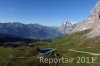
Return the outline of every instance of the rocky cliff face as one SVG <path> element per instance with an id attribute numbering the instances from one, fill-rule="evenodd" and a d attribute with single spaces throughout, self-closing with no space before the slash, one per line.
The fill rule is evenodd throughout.
<path id="1" fill-rule="evenodd" d="M 89 34 L 88 32 L 87 36 L 92 37 L 99 36 L 100 34 L 100 0 L 98 0 L 95 6 L 91 12 L 90 13 L 87 19 L 84 20 L 74 25 L 76 26 L 72 27 L 74 28 L 70 30 L 70 33 L 74 32 L 81 31 L 88 29 L 93 29 Z M 65 30 L 65 32 L 63 30 L 64 33 L 68 32 L 69 32 L 69 30 Z M 68 27 L 68 26 L 69 25 L 65 26 Z M 71 27 L 73 26 L 72 24 Z M 64 27 L 64 26 L 63 25 L 63 27 Z"/>
<path id="2" fill-rule="evenodd" d="M 96 28 L 96 26 L 100 23 L 99 19 L 100 21 L 100 0 L 98 0 L 98 1 L 93 9 L 90 13 L 87 19 L 80 22 L 79 22 L 73 31 L 82 31 L 83 30 L 92 28 L 92 29 Z"/>
<path id="3" fill-rule="evenodd" d="M 91 18 L 94 25 L 93 30 L 94 31 L 92 31 L 88 34 L 87 35 L 91 37 L 99 36 L 100 34 L 100 0 L 98 0 L 97 4 L 96 5 L 90 15 L 91 16 L 93 17 Z"/>

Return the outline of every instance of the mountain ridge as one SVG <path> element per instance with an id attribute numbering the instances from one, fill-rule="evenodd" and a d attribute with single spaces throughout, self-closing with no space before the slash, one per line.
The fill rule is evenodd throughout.
<path id="1" fill-rule="evenodd" d="M 58 37 L 60 34 L 58 30 L 58 29 L 50 27 L 44 26 L 37 24 L 25 24 L 18 22 L 9 23 L 11 22 L 7 23 L 0 23 L 0 33 L 9 35 L 14 36 L 25 38 L 36 39 L 52 39 Z"/>
<path id="2" fill-rule="evenodd" d="M 86 17 L 86 19 L 79 22 L 70 26 L 70 27 L 72 27 L 73 27 L 70 31 L 70 33 L 68 29 L 63 29 L 62 28 L 63 32 L 66 32 L 64 34 L 78 32 L 79 31 L 83 31 L 88 29 L 92 29 L 92 31 L 85 35 L 92 38 L 93 37 L 99 36 L 100 34 L 100 26 L 99 28 L 100 24 L 100 0 L 98 0 L 96 4 L 90 13 L 88 17 L 87 19 Z M 61 27 L 66 28 L 67 27 L 68 28 L 69 26 L 67 25 L 65 26 L 61 25 Z"/>

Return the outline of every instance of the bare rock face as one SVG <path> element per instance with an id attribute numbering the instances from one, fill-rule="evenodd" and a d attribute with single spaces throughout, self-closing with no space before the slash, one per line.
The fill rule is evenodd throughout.
<path id="1" fill-rule="evenodd" d="M 63 34 L 74 33 L 72 32 L 82 31 L 87 29 L 91 29 L 93 30 L 86 35 L 87 36 L 91 37 L 100 36 L 100 0 L 98 0 L 95 6 L 91 12 L 90 13 L 87 19 L 84 20 L 75 24 L 68 23 L 68 22 L 64 24 L 62 24 L 60 28 L 62 29 L 60 29 Z"/>
<path id="2" fill-rule="evenodd" d="M 80 22 L 73 25 L 74 24 L 70 25 L 62 25 L 62 30 L 63 28 L 62 32 L 65 33 L 71 33 L 79 31 L 82 31 L 88 29 L 92 29 L 92 31 L 85 36 L 87 36 L 91 37 L 100 36 L 100 0 L 98 0 L 95 6 L 91 12 L 90 13 L 87 19 L 84 20 Z M 67 28 L 70 27 L 70 29 Z M 65 28 L 65 26 L 66 26 L 66 27 Z M 65 31 L 64 32 L 64 30 L 65 30 Z"/>
<path id="3" fill-rule="evenodd" d="M 91 13 L 89 17 L 91 18 L 91 19 L 90 23 L 91 21 L 93 25 L 92 27 L 93 29 L 94 30 L 87 34 L 90 38 L 91 37 L 99 36 L 100 34 L 100 0 L 98 0 L 97 4 L 96 5 Z"/>
<path id="4" fill-rule="evenodd" d="M 80 31 L 81 31 L 92 28 L 92 29 L 96 28 L 96 27 L 100 22 L 100 0 L 98 0 L 98 1 L 93 9 L 90 13 L 88 18 L 87 19 L 82 21 L 78 23 L 73 31 L 73 32 Z"/>

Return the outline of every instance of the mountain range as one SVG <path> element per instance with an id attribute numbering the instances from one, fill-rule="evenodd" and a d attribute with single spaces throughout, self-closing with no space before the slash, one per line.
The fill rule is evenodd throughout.
<path id="1" fill-rule="evenodd" d="M 100 34 L 100 0 L 98 0 L 98 1 L 93 9 L 90 13 L 88 17 L 89 18 L 85 18 L 87 19 L 80 21 L 82 22 L 75 22 L 77 23 L 66 21 L 68 22 L 63 22 L 60 27 L 50 27 L 44 26 L 37 24 L 25 24 L 18 22 L 16 22 L 10 23 L 11 22 L 7 23 L 0 23 L 0 33 L 5 34 L 12 36 L 22 37 L 23 38 L 38 39 L 51 39 L 61 36 L 63 34 L 70 34 L 74 32 L 83 31 L 89 29 L 93 29 L 87 34 L 85 35 L 91 37 L 99 36 Z"/>
<path id="2" fill-rule="evenodd" d="M 9 23 L 11 22 L 7 23 L 0 23 L 0 32 L 1 34 L 5 34 L 16 37 L 28 38 L 33 39 L 50 39 L 58 37 L 60 34 L 60 33 L 57 28 L 53 27 L 41 26 L 43 25 L 35 24 L 25 24 L 18 22 Z"/>

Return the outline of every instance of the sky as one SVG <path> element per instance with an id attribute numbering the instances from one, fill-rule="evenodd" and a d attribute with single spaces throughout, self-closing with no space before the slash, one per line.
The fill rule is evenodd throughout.
<path id="1" fill-rule="evenodd" d="M 9 22 L 20 22 L 26 24 L 31 24 L 29 23 L 33 24 L 35 23 L 47 26 L 57 26 L 61 25 L 62 22 L 70 21 L 74 22 L 78 22 L 87 18 L 90 12 L 94 6 L 96 4 L 97 0 L 0 0 L 0 23 Z"/>

